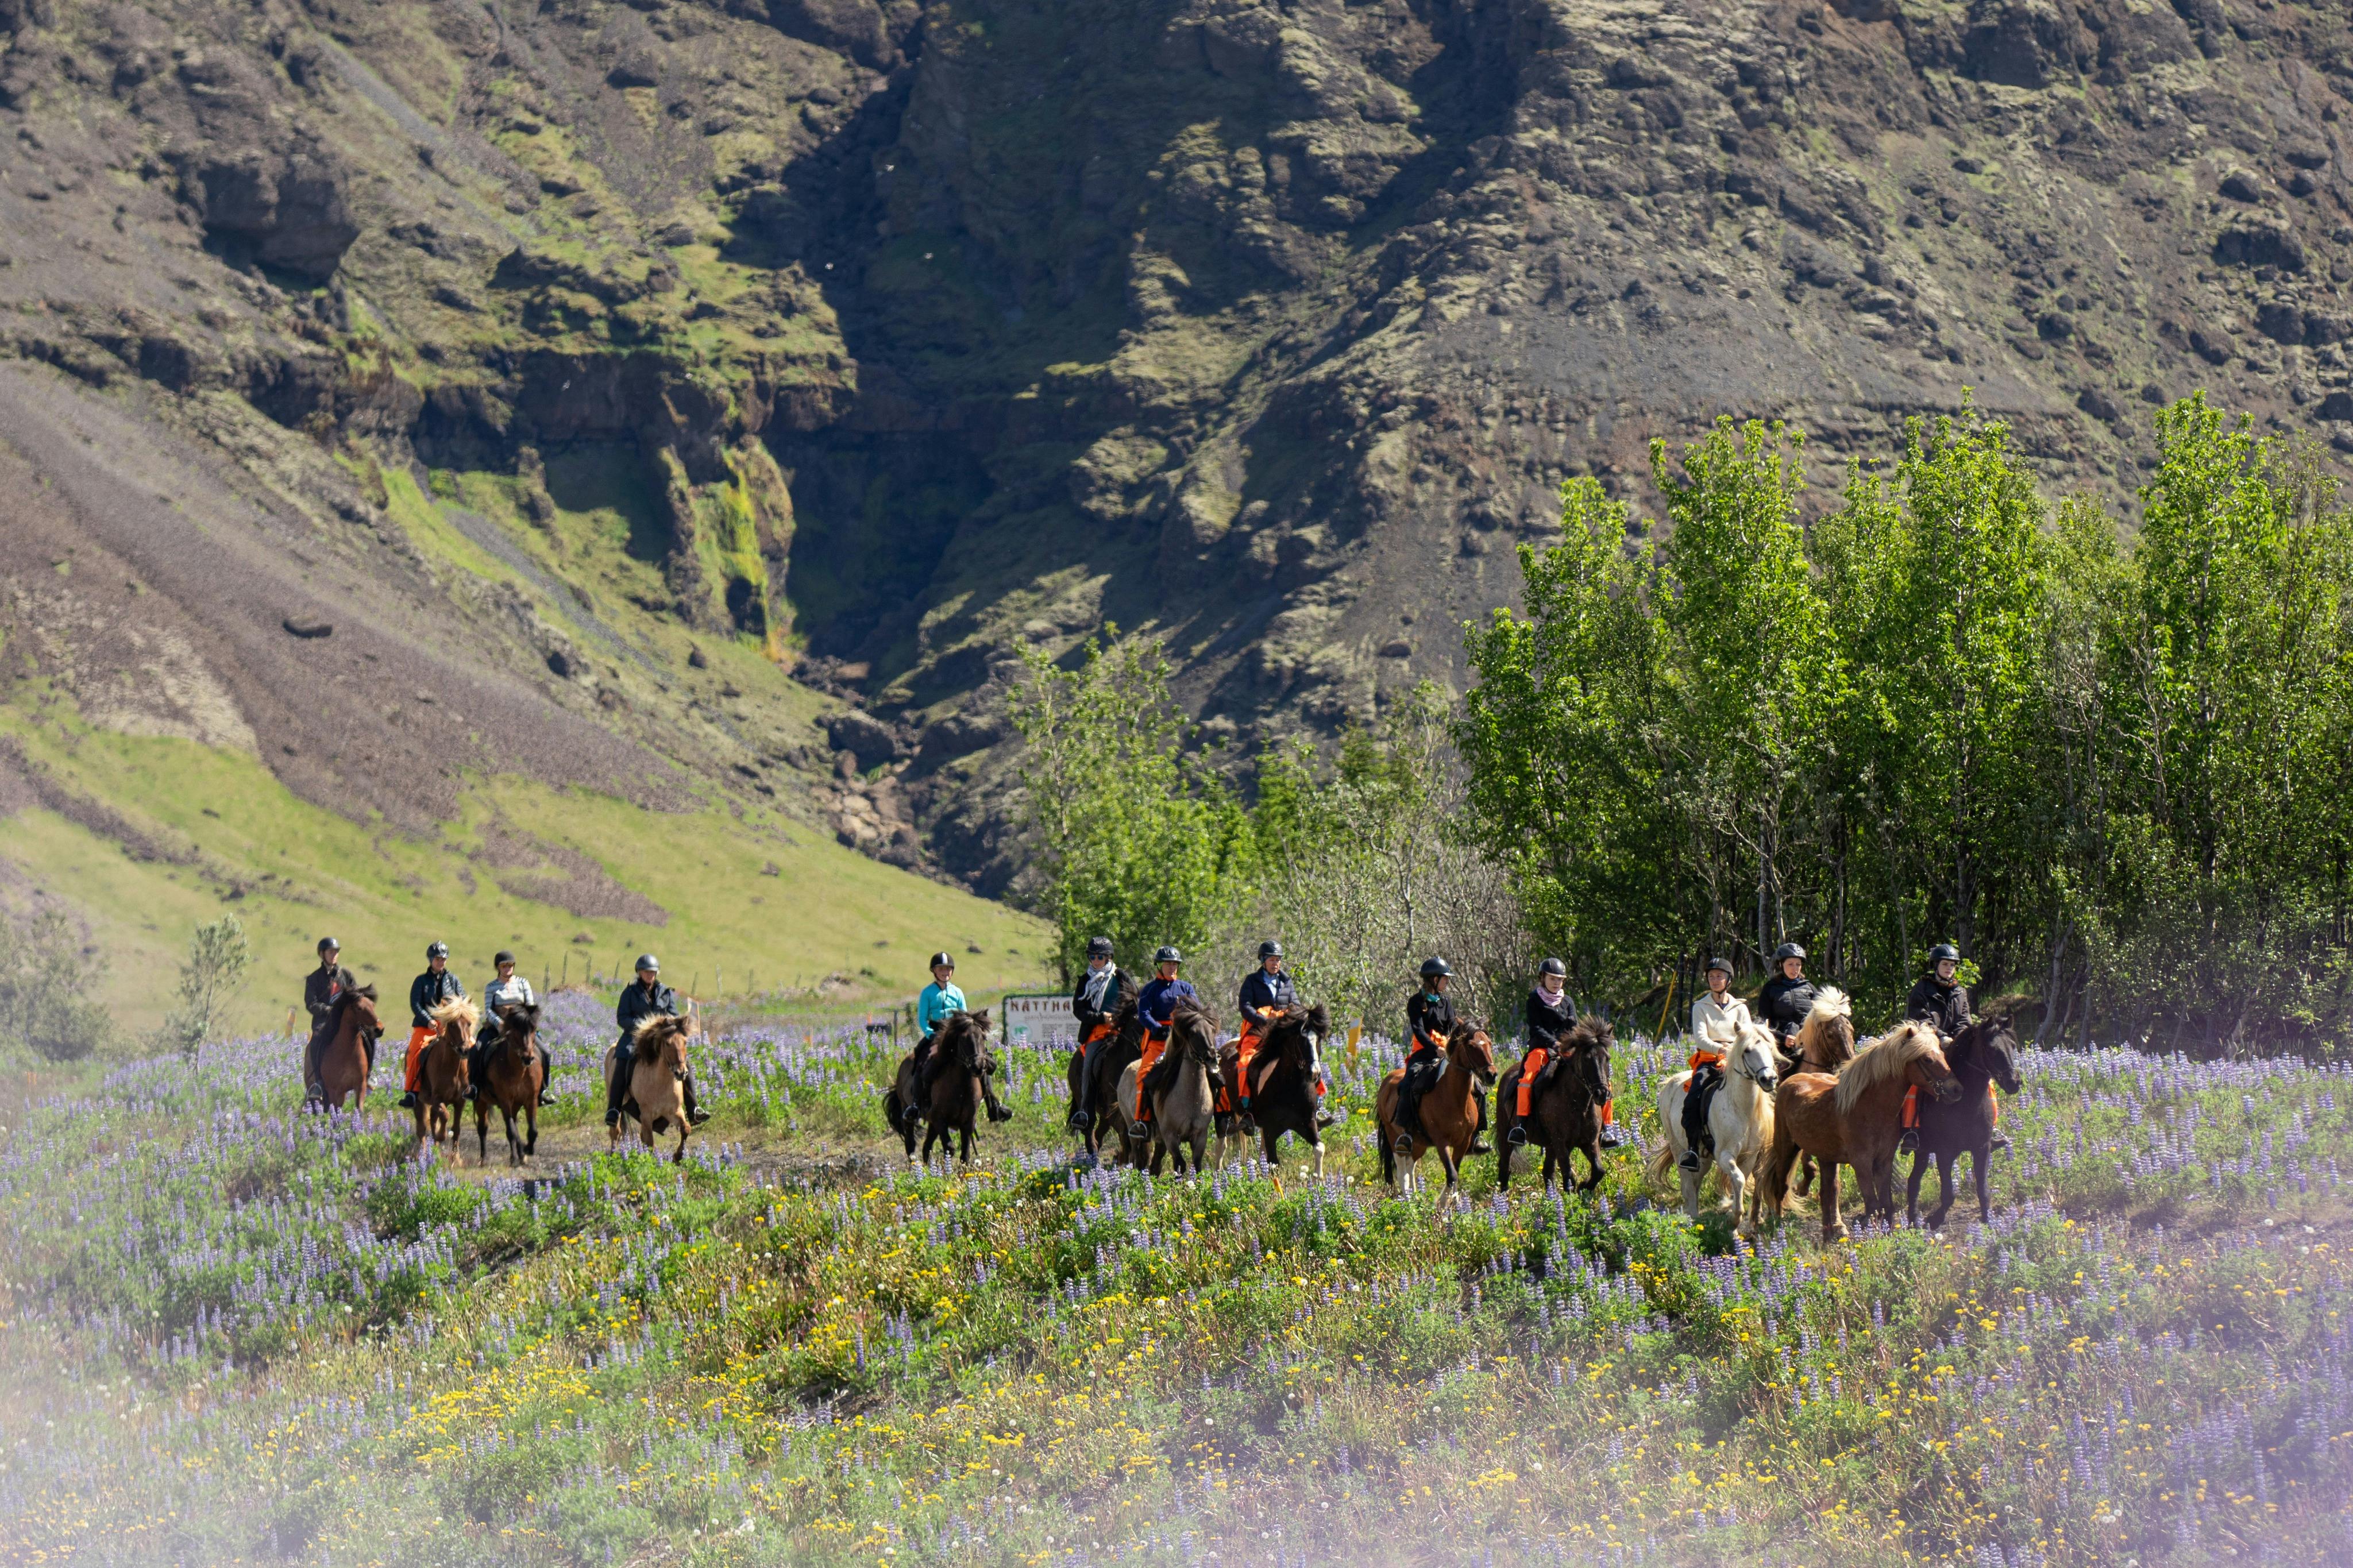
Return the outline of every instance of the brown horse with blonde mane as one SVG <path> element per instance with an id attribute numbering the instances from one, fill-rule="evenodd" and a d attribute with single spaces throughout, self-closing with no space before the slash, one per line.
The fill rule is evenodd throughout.
<path id="1" fill-rule="evenodd" d="M 1421 1094 L 1417 1108 L 1420 1129 L 1402 1152 L 1395 1146 L 1403 1130 L 1397 1121 L 1405 1068 L 1392 1069 L 1381 1081 L 1376 1103 L 1383 1177 L 1396 1184 L 1401 1194 L 1411 1194 L 1418 1163 L 1424 1152 L 1435 1152 L 1447 1181 L 1439 1205 L 1441 1212 L 1460 1196 L 1459 1172 L 1478 1131 L 1478 1089 L 1494 1085 L 1496 1075 L 1493 1041 L 1485 1028 L 1458 1021 L 1449 1037 L 1440 1074 Z"/>
<path id="2" fill-rule="evenodd" d="M 1820 1208 L 1824 1240 L 1843 1240 L 1848 1233 L 1840 1215 L 1839 1163 L 1853 1165 L 1863 1195 L 1865 1221 L 1879 1215 L 1894 1220 L 1893 1176 L 1905 1090 L 1916 1085 L 1940 1101 L 1957 1099 L 1960 1086 L 1941 1051 L 1935 1028 L 1921 1023 L 1905 1023 L 1860 1050 L 1836 1076 L 1802 1071 L 1782 1081 L 1775 1096 L 1774 1142 L 1763 1178 L 1765 1209 L 1778 1220 L 1786 1199 L 1789 1175 L 1801 1154 L 1815 1156 L 1821 1163 Z"/>
<path id="3" fill-rule="evenodd" d="M 377 992 L 373 984 L 339 993 L 317 1034 L 321 1043 L 311 1048 L 316 1064 L 314 1076 L 307 1086 L 312 1097 L 306 1102 L 325 1110 L 340 1108 L 346 1098 L 351 1099 L 354 1111 L 364 1105 L 373 1067 L 375 1044 L 385 1031 L 376 1008 Z"/>
<path id="4" fill-rule="evenodd" d="M 480 1014 L 474 1003 L 462 998 L 443 1002 L 428 1013 L 437 1031 L 418 1060 L 418 1100 L 414 1112 L 420 1148 L 429 1140 L 437 1147 L 446 1141 L 452 1159 L 459 1157 L 465 1100 L 471 1090 L 468 1062 Z"/>
<path id="5" fill-rule="evenodd" d="M 698 1027 L 692 1016 L 655 1015 L 639 1025 L 632 1037 L 632 1065 L 623 1107 L 625 1114 L 636 1119 L 643 1145 L 652 1150 L 657 1136 L 675 1125 L 679 1140 L 671 1156 L 672 1163 L 681 1163 L 691 1128 L 685 1107 L 683 1082 L 689 1070 L 685 1045 Z M 603 1078 L 611 1083 L 618 1047 L 608 1047 L 604 1058 Z M 623 1133 L 617 1121 L 608 1130 L 608 1146 L 617 1151 Z"/>
<path id="6" fill-rule="evenodd" d="M 499 1030 L 486 1048 L 478 1096 L 473 1100 L 478 1137 L 478 1159 L 486 1163 L 488 1111 L 494 1103 L 502 1116 L 511 1165 L 521 1165 L 535 1152 L 536 1133 L 535 1114 L 544 1079 L 535 1039 L 541 1010 L 534 1005 L 520 1004 L 501 1010 Z M 523 1117 L 527 1135 L 518 1141 L 515 1123 L 518 1111 Z"/>

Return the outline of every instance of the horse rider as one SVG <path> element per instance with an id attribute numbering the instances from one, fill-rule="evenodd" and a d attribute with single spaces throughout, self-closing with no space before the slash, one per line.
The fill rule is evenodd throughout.
<path id="1" fill-rule="evenodd" d="M 1525 1009 L 1527 1047 L 1520 1064 L 1514 1122 L 1507 1141 L 1515 1147 L 1527 1143 L 1524 1122 L 1530 1117 L 1541 1080 L 1548 1079 L 1559 1047 L 1558 1039 L 1575 1022 L 1575 1012 L 1565 993 L 1567 968 L 1563 960 L 1548 956 L 1540 964 L 1538 983 L 1530 994 Z"/>
<path id="2" fill-rule="evenodd" d="M 1799 943 L 1784 941 L 1774 953 L 1776 974 L 1765 984 L 1757 997 L 1755 1009 L 1784 1051 L 1794 1048 L 1789 1044 L 1802 1028 L 1818 994 L 1815 985 L 1804 976 L 1805 951 Z"/>
<path id="3" fill-rule="evenodd" d="M 410 997 L 412 1027 L 406 1051 L 405 1091 L 400 1103 L 403 1108 L 416 1109 L 421 1087 L 419 1073 L 423 1052 L 438 1029 L 431 1016 L 431 1009 L 448 1002 L 467 999 L 465 990 L 456 975 L 448 968 L 448 947 L 445 942 L 434 941 L 427 950 L 427 968 L 412 981 Z"/>
<path id="4" fill-rule="evenodd" d="M 1250 1103 L 1252 1059 L 1279 1016 L 1298 1005 L 1295 984 L 1284 969 L 1285 955 L 1280 942 L 1270 939 L 1261 942 L 1258 950 L 1259 966 L 1242 981 L 1238 1000 L 1242 1029 L 1238 1039 L 1237 1105 L 1243 1131 L 1256 1131 Z"/>
<path id="5" fill-rule="evenodd" d="M 1117 1015 L 1127 994 L 1126 976 L 1116 966 L 1112 941 L 1106 935 L 1091 938 L 1086 951 L 1087 965 L 1072 994 L 1072 1013 L 1076 1021 L 1081 1056 L 1079 1080 L 1067 1122 L 1072 1131 L 1083 1132 L 1091 1121 L 1094 1046 L 1113 1034 Z"/>
<path id="6" fill-rule="evenodd" d="M 1398 1146 L 1402 1152 L 1421 1131 L 1418 1103 L 1443 1061 L 1446 1047 L 1457 1021 L 1448 991 L 1452 971 L 1446 959 L 1434 955 L 1420 965 L 1421 986 L 1407 1004 L 1409 1050 L 1399 1090 Z M 1488 1123 L 1484 1095 L 1473 1089 L 1476 1121 L 1469 1153 L 1477 1154 L 1491 1152 L 1477 1137 Z"/>
<path id="7" fill-rule="evenodd" d="M 933 1047 L 937 1031 L 952 1014 L 968 1010 L 965 995 L 954 982 L 955 963 L 951 955 L 944 949 L 933 954 L 929 966 L 933 981 L 919 993 L 915 1018 L 920 1038 L 912 1055 L 915 1090 L 912 1103 L 904 1109 L 904 1114 L 920 1120 L 927 1101 L 934 1074 Z"/>
<path id="8" fill-rule="evenodd" d="M 515 954 L 502 950 L 494 956 L 495 979 L 486 987 L 483 999 L 484 1016 L 470 1062 L 470 1079 L 473 1094 L 478 1097 L 482 1092 L 484 1079 L 483 1065 L 500 1039 L 502 1009 L 535 1005 L 535 995 L 526 978 L 517 973 Z M 543 1070 L 543 1084 L 538 1103 L 542 1106 L 553 1105 L 554 1099 L 552 1089 L 552 1061 L 544 1045 L 537 1046 Z"/>
<path id="9" fill-rule="evenodd" d="M 682 1016 L 676 991 L 660 984 L 659 960 L 649 952 L 639 955 L 636 964 L 636 983 L 623 990 L 617 1006 L 616 1020 L 619 1031 L 612 1075 L 609 1081 L 606 1121 L 607 1127 L 617 1125 L 628 1093 L 633 1061 L 634 1038 L 638 1029 L 650 1018 Z M 683 1104 L 690 1125 L 700 1125 L 709 1120 L 709 1112 L 699 1110 L 691 1072 L 682 1077 Z"/>
<path id="10" fill-rule="evenodd" d="M 1972 1014 L 1970 998 L 1957 976 L 1961 956 L 1956 945 L 1941 942 L 1929 951 L 1930 968 L 1915 982 L 1906 1000 L 1905 1021 L 1927 1022 L 1936 1030 L 1941 1043 L 1947 1046 L 1968 1026 Z M 1919 1090 L 1916 1085 L 1907 1088 L 1902 1116 L 1903 1134 L 1898 1145 L 1899 1152 L 1916 1151 Z M 1990 1147 L 2007 1149 L 2010 1142 L 1996 1130 Z M 1995 1094 L 1989 1083 L 1989 1096 Z"/>
<path id="11" fill-rule="evenodd" d="M 340 963 L 340 943 L 333 936 L 325 936 L 317 942 L 318 967 L 305 977 L 303 1001 L 312 1026 L 306 1051 L 305 1088 L 315 1087 L 318 1076 L 318 1056 L 323 1046 L 322 1033 L 338 996 L 359 987 L 354 975 Z"/>
<path id="12" fill-rule="evenodd" d="M 1706 970 L 1707 993 L 1693 1001 L 1690 1013 L 1691 1033 L 1695 1043 L 1688 1059 L 1691 1075 L 1681 1110 L 1687 1148 L 1678 1163 L 1681 1169 L 1694 1172 L 1704 1169 L 1703 1146 L 1713 1140 L 1705 1121 L 1708 1098 L 1723 1079 L 1724 1054 L 1717 1047 L 1736 1038 L 1739 1026 L 1752 1022 L 1746 1001 L 1730 994 L 1733 965 L 1721 956 L 1711 959 Z"/>
<path id="13" fill-rule="evenodd" d="M 1154 952 L 1155 977 L 1145 984 L 1138 996 L 1138 1013 L 1145 1030 L 1141 1058 L 1137 1068 L 1137 1105 L 1132 1115 L 1130 1135 L 1140 1140 L 1147 1133 L 1150 1109 L 1145 1085 L 1166 1049 L 1174 1014 L 1180 1004 L 1199 1005 L 1198 994 L 1190 983 L 1181 978 L 1182 952 L 1173 945 L 1162 945 Z"/>

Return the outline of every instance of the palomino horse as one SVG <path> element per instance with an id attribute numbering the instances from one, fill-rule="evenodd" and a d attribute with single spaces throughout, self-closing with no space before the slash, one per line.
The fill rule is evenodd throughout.
<path id="1" fill-rule="evenodd" d="M 541 1013 L 536 1005 L 518 1005 L 501 1010 L 499 1030 L 487 1047 L 474 1107 L 478 1136 L 478 1158 L 486 1163 L 488 1115 L 493 1102 L 502 1115 L 511 1166 L 522 1164 L 535 1151 L 536 1134 L 535 1115 L 543 1079 L 535 1037 Z M 519 1142 L 516 1131 L 517 1112 L 525 1120 L 526 1136 Z"/>
<path id="2" fill-rule="evenodd" d="M 892 1089 L 886 1093 L 885 1112 L 903 1137 L 905 1153 L 912 1163 L 928 1164 L 934 1147 L 948 1147 L 960 1140 L 960 1158 L 968 1164 L 972 1160 L 977 1119 L 984 1106 L 991 1121 L 1008 1121 L 1011 1113 L 997 1102 L 989 1081 L 997 1068 L 987 1047 L 991 1017 L 987 1010 L 951 1013 L 938 1026 L 932 1046 L 930 1091 L 920 1102 L 912 1053 L 902 1062 Z M 924 1130 L 920 1158 L 917 1153 L 917 1129 Z"/>
<path id="3" fill-rule="evenodd" d="M 1137 1082 L 1141 1062 L 1130 1064 L 1119 1076 L 1119 1098 L 1123 1110 L 1132 1110 L 1149 1099 L 1151 1115 L 1143 1139 L 1130 1134 L 1132 1163 L 1156 1174 L 1172 1153 L 1178 1171 L 1206 1169 L 1208 1143 L 1215 1126 L 1217 1096 L 1224 1085 L 1216 1042 L 1219 1026 L 1213 1015 L 1197 1006 L 1180 1004 L 1172 1015 L 1166 1050 L 1144 1083 Z"/>
<path id="4" fill-rule="evenodd" d="M 348 1097 L 355 1110 L 364 1105 L 368 1088 L 375 1043 L 384 1031 L 376 1007 L 377 994 L 373 984 L 340 993 L 318 1032 L 321 1042 L 316 1048 L 315 1076 L 308 1086 L 312 1102 L 323 1110 L 339 1108 Z"/>
<path id="5" fill-rule="evenodd" d="M 1498 1086 L 1496 1121 L 1499 1189 L 1508 1190 L 1514 1148 L 1510 1135 L 1514 1125 L 1524 1129 L 1528 1141 L 1543 1151 L 1541 1179 L 1548 1191 L 1557 1172 L 1560 1181 L 1586 1192 L 1600 1183 L 1604 1173 L 1600 1154 L 1601 1108 L 1610 1100 L 1614 1026 L 1596 1014 L 1580 1017 L 1560 1038 L 1556 1054 L 1532 1093 L 1529 1117 L 1524 1121 L 1517 1117 L 1518 1089 L 1525 1061 L 1505 1071 Z M 1575 1182 L 1571 1152 L 1583 1152 L 1590 1173 L 1587 1181 Z"/>
<path id="6" fill-rule="evenodd" d="M 1459 1021 L 1450 1034 L 1439 1074 L 1420 1097 L 1417 1109 L 1421 1130 L 1401 1152 L 1395 1145 L 1402 1131 L 1398 1122 L 1404 1068 L 1394 1069 L 1384 1078 L 1377 1095 L 1376 1108 L 1383 1175 L 1406 1196 L 1414 1192 L 1417 1163 L 1425 1152 L 1435 1152 L 1447 1180 L 1439 1205 L 1440 1213 L 1461 1196 L 1459 1176 L 1461 1162 L 1475 1139 L 1478 1119 L 1477 1091 L 1494 1083 L 1496 1076 L 1492 1038 L 1484 1028 Z"/>
<path id="7" fill-rule="evenodd" d="M 1332 1012 L 1320 1002 L 1312 1007 L 1286 1007 L 1275 1016 L 1250 1058 L 1250 1119 L 1258 1123 L 1259 1142 L 1270 1166 L 1277 1163 L 1283 1133 L 1296 1133 L 1307 1148 L 1318 1176 L 1324 1173 L 1323 1110 L 1324 1042 L 1332 1033 Z M 1242 1086 L 1240 1046 L 1226 1052 L 1223 1064 L 1226 1082 L 1233 1086 L 1238 1103 Z M 1219 1163 L 1226 1163 L 1229 1147 L 1238 1154 L 1249 1133 L 1237 1131 L 1229 1138 L 1219 1140 Z"/>
<path id="8" fill-rule="evenodd" d="M 1113 1034 L 1087 1047 L 1096 1058 L 1088 1084 L 1090 1092 L 1084 1104 L 1078 1103 L 1082 1067 L 1082 1054 L 1074 1051 L 1068 1068 L 1069 1093 L 1085 1124 L 1082 1136 L 1089 1154 L 1099 1154 L 1107 1139 L 1117 1138 L 1123 1147 L 1131 1116 L 1122 1110 L 1119 1086 L 1124 1070 L 1140 1058 L 1144 1027 L 1135 1000 L 1131 995 L 1115 1015 Z"/>
<path id="9" fill-rule="evenodd" d="M 1800 1153 L 1815 1155 L 1821 1163 L 1820 1208 L 1824 1240 L 1843 1240 L 1848 1233 L 1840 1215 L 1838 1164 L 1852 1164 L 1863 1194 L 1866 1220 L 1883 1214 L 1892 1224 L 1894 1212 L 1892 1177 L 1905 1089 L 1916 1085 L 1941 1101 L 1955 1100 L 1961 1089 L 1940 1049 L 1936 1030 L 1925 1022 L 1904 1023 L 1859 1051 L 1836 1077 L 1803 1072 L 1783 1080 L 1776 1095 L 1773 1149 L 1763 1177 L 1765 1207 L 1778 1220 L 1786 1198 L 1789 1174 Z"/>
<path id="10" fill-rule="evenodd" d="M 1929 1102 L 1919 1106 L 1917 1145 L 1906 1187 L 1906 1221 L 1918 1220 L 1917 1199 L 1924 1176 L 1932 1158 L 1939 1173 L 1939 1202 L 1927 1216 L 1930 1226 L 1941 1226 L 1957 1195 L 1956 1169 L 1958 1154 L 1969 1153 L 1981 1220 L 1989 1220 L 1989 1165 L 1995 1115 L 1992 1084 L 2013 1095 L 2021 1089 L 2014 1059 L 2015 1036 L 2012 1019 L 2006 1016 L 1976 1019 L 1945 1047 L 1946 1058 L 1961 1088 L 1957 1099 L 1950 1104 Z"/>
<path id="11" fill-rule="evenodd" d="M 1781 1057 L 1780 1072 L 1785 1077 L 1799 1071 L 1835 1075 L 1856 1053 L 1850 997 L 1836 987 L 1825 986 L 1820 991 L 1788 1050 Z M 1800 1194 L 1808 1194 L 1815 1173 L 1815 1163 L 1810 1155 L 1800 1156 L 1794 1185 Z"/>
<path id="12" fill-rule="evenodd" d="M 446 1139 L 452 1160 L 459 1158 L 464 1104 L 470 1091 L 468 1060 L 480 1015 L 474 1003 L 461 998 L 442 1003 L 427 1013 L 437 1030 L 420 1056 L 418 1068 L 418 1100 L 414 1113 L 420 1148 L 429 1140 L 438 1148 Z"/>
<path id="13" fill-rule="evenodd" d="M 1725 1081 L 1707 1104 L 1707 1127 L 1714 1142 L 1714 1162 L 1739 1236 L 1753 1236 L 1765 1197 L 1760 1177 L 1774 1142 L 1776 1118 L 1774 1093 L 1778 1078 L 1771 1034 L 1760 1026 L 1747 1022 L 1736 1024 L 1734 1039 L 1712 1041 L 1725 1053 Z M 1676 1169 L 1688 1147 L 1682 1116 L 1692 1074 L 1688 1069 L 1662 1082 L 1658 1102 L 1664 1133 L 1649 1163 L 1655 1181 Z M 1690 1219 L 1700 1219 L 1700 1192 L 1704 1171 L 1680 1171 L 1683 1205 Z"/>
<path id="14" fill-rule="evenodd" d="M 635 1116 L 643 1145 L 652 1150 L 657 1136 L 674 1125 L 679 1135 L 671 1163 L 681 1163 L 691 1128 L 685 1110 L 683 1082 L 688 1071 L 686 1044 L 698 1027 L 692 1016 L 656 1015 L 638 1025 L 632 1037 L 632 1066 L 623 1107 L 625 1114 Z M 608 1047 L 603 1059 L 603 1079 L 609 1084 L 614 1073 L 618 1047 Z M 608 1131 L 608 1146 L 617 1151 L 623 1131 L 617 1121 Z"/>

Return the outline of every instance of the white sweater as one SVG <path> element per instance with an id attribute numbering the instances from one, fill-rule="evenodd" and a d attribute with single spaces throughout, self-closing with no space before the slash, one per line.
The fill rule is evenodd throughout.
<path id="1" fill-rule="evenodd" d="M 1701 1038 L 1726 1042 L 1736 1038 L 1737 1025 L 1751 1021 L 1746 1002 L 1727 991 L 1720 1003 L 1712 993 L 1700 994 L 1691 1005 L 1691 1032 Z"/>

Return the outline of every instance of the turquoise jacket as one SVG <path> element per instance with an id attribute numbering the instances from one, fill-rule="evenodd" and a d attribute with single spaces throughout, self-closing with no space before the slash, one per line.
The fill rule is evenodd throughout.
<path id="1" fill-rule="evenodd" d="M 916 1011 L 916 1026 L 919 1036 L 930 1037 L 952 1012 L 967 1010 L 965 995 L 952 981 L 944 987 L 935 983 L 926 985 L 920 995 Z"/>

